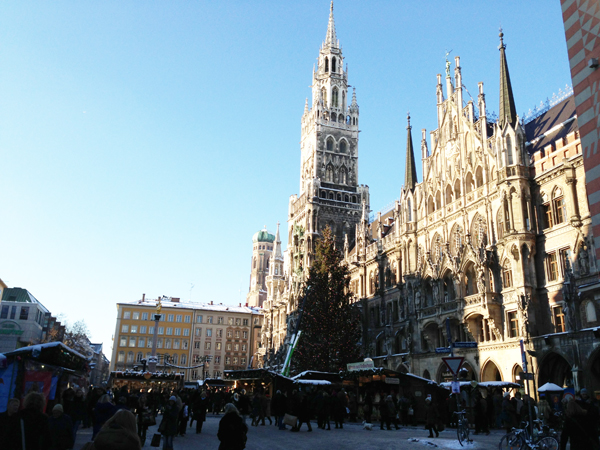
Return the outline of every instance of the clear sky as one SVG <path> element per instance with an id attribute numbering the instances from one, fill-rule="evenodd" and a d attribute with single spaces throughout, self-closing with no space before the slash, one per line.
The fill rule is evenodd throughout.
<path id="1" fill-rule="evenodd" d="M 266 225 L 272 233 L 281 221 L 285 248 L 288 198 L 299 191 L 300 121 L 306 96 L 310 96 L 311 72 L 327 29 L 330 1 L 191 1 L 1 2 L 0 9 L 0 277 L 11 287 L 25 287 L 56 315 L 63 313 L 71 323 L 84 318 L 94 340 L 105 344 L 105 353 L 110 356 L 117 303 L 164 295 L 233 305 L 244 301 L 248 290 L 252 235 Z M 334 10 L 337 32 L 349 69 L 349 83 L 356 88 L 360 109 L 359 182 L 370 186 L 372 211 L 380 210 L 398 197 L 404 178 L 407 110 L 411 113 L 415 145 L 420 141 L 420 129 L 436 129 L 435 74 L 444 72 L 445 50 L 460 56 L 464 83 L 475 99 L 478 81 L 483 81 L 489 110 L 498 111 L 499 60 L 498 29 L 502 25 L 518 114 L 522 114 L 571 83 L 559 1 L 416 1 L 337 0 Z M 420 154 L 416 154 L 418 175 L 421 181 Z"/>

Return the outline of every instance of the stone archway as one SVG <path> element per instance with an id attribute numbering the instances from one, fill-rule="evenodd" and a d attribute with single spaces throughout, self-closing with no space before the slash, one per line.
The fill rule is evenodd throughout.
<path id="1" fill-rule="evenodd" d="M 503 381 L 501 373 L 496 364 L 492 360 L 488 360 L 485 364 L 481 373 L 481 382 L 488 381 Z"/>
<path id="2" fill-rule="evenodd" d="M 573 384 L 571 366 L 565 358 L 557 353 L 551 352 L 541 362 L 539 369 L 539 374 L 538 385 L 541 386 L 546 383 L 549 382 L 556 384 L 559 386 L 572 386 Z"/>

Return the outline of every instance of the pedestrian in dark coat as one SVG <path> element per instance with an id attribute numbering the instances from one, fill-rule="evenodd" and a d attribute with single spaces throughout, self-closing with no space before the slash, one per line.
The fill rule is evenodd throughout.
<path id="1" fill-rule="evenodd" d="M 163 444 L 163 450 L 173 450 L 173 439 L 178 430 L 178 415 L 179 411 L 176 403 L 177 401 L 176 396 L 171 396 L 168 401 L 163 414 L 163 418 L 159 427 L 159 431 L 163 436 L 164 439 Z"/>
<path id="2" fill-rule="evenodd" d="M 8 401 L 7 406 L 7 410 L 0 414 L 0 442 L 7 443 L 11 432 L 15 428 L 17 423 L 16 418 L 19 410 L 20 404 L 20 400 L 16 398 L 13 398 Z"/>
<path id="3" fill-rule="evenodd" d="M 16 425 L 10 432 L 7 449 L 21 449 L 23 440 L 25 441 L 25 448 L 28 450 L 46 450 L 49 446 L 50 439 L 49 435 L 48 418 L 43 412 L 46 400 L 43 394 L 39 392 L 31 392 L 24 398 L 24 409 L 17 413 L 15 419 Z M 24 436 L 22 436 L 22 428 L 24 431 Z"/>
<path id="4" fill-rule="evenodd" d="M 598 436 L 596 428 L 597 424 L 588 422 L 587 418 L 588 412 L 575 400 L 571 398 L 562 400 L 566 405 L 566 413 L 560 440 L 560 450 L 565 450 L 568 441 L 570 444 L 570 448 L 574 450 L 584 449 L 589 450 L 598 450 L 600 446 L 598 442 Z"/>
<path id="5" fill-rule="evenodd" d="M 284 395 L 278 389 L 272 399 L 271 405 L 271 409 L 273 414 L 276 418 L 276 422 L 280 430 L 285 430 L 285 423 L 284 425 L 283 420 L 286 410 L 286 399 Z"/>
<path id="6" fill-rule="evenodd" d="M 91 446 L 84 446 L 82 450 L 141 450 L 141 442 L 136 430 L 136 419 L 134 414 L 126 409 L 120 409 L 109 419 L 105 423 L 93 442 Z"/>
<path id="7" fill-rule="evenodd" d="M 297 412 L 298 422 L 296 427 L 291 430 L 297 432 L 300 430 L 302 424 L 306 423 L 308 427 L 308 431 L 312 433 L 312 428 L 310 422 L 311 411 L 310 410 L 310 400 L 308 395 L 304 395 L 298 394 L 300 399 L 299 402 L 299 406 Z"/>
<path id="8" fill-rule="evenodd" d="M 73 436 L 73 423 L 70 417 L 64 413 L 62 404 L 56 404 L 52 410 L 52 417 L 50 417 L 48 421 L 49 435 L 49 443 L 48 450 L 67 450 L 72 448 L 74 443 Z"/>
<path id="9" fill-rule="evenodd" d="M 502 403 L 502 420 L 506 429 L 507 433 L 511 431 L 513 427 L 515 427 L 518 425 L 516 419 L 516 408 L 515 404 L 511 401 L 509 392 L 505 392 Z"/>
<path id="10" fill-rule="evenodd" d="M 433 433 L 435 432 L 435 437 L 438 437 L 439 435 L 436 424 L 437 424 L 439 417 L 439 413 L 436 406 L 433 403 L 431 397 L 427 397 L 425 401 L 426 403 L 426 409 L 425 413 L 426 423 L 426 427 L 429 431 L 429 439 L 434 437 Z"/>
<path id="11" fill-rule="evenodd" d="M 113 416 L 117 409 L 111 402 L 110 398 L 108 394 L 104 394 L 98 401 L 95 406 L 93 412 L 93 433 L 92 440 L 94 439 L 104 424 L 109 418 Z"/>
<path id="12" fill-rule="evenodd" d="M 207 411 L 209 406 L 209 400 L 206 391 L 203 391 L 200 397 L 194 403 L 192 407 L 193 415 L 194 420 L 196 420 L 196 434 L 201 433 L 204 421 L 206 420 Z"/>
<path id="13" fill-rule="evenodd" d="M 242 450 L 246 447 L 247 434 L 248 428 L 241 417 L 236 407 L 233 404 L 229 403 L 225 405 L 223 418 L 219 421 L 219 427 L 217 435 L 220 441 L 219 450 Z"/>

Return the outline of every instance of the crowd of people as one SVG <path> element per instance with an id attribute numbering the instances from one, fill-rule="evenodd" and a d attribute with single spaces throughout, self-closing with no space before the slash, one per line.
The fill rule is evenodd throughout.
<path id="1" fill-rule="evenodd" d="M 6 412 L 0 414 L 0 442 L 5 450 L 69 450 L 73 448 L 78 430 L 91 427 L 91 441 L 84 446 L 85 450 L 138 450 L 144 445 L 148 428 L 158 424 L 164 450 L 172 450 L 175 436 L 185 436 L 189 428 L 199 434 L 208 415 L 224 414 L 220 421 L 218 436 L 222 449 L 243 450 L 249 426 L 275 425 L 280 430 L 301 431 L 305 423 L 308 432 L 312 432 L 314 422 L 322 430 L 343 429 L 346 421 L 355 422 L 360 421 L 371 426 L 378 421 L 380 430 L 398 429 L 402 426 L 416 425 L 416 408 L 424 408 L 418 416 L 424 420 L 431 439 L 447 426 L 457 426 L 455 411 L 465 410 L 473 419 L 476 434 L 489 434 L 491 428 L 503 428 L 508 431 L 523 424 L 530 424 L 536 419 L 555 428 L 562 428 L 561 450 L 570 442 L 572 448 L 586 448 L 600 450 L 598 435 L 600 412 L 597 401 L 584 389 L 576 396 L 565 396 L 562 401 L 549 401 L 542 395 L 537 403 L 528 396 L 517 391 L 512 395 L 499 389 L 483 393 L 477 389 L 434 399 L 430 395 L 420 405 L 415 399 L 396 392 L 366 391 L 358 397 L 354 392 L 328 386 L 314 386 L 309 389 L 276 390 L 271 398 L 269 391 L 259 388 L 248 394 L 245 389 L 174 390 L 168 389 L 130 392 L 127 386 L 108 392 L 101 388 L 92 389 L 85 395 L 82 389 L 67 389 L 46 413 L 46 400 L 42 392 L 30 391 L 22 402 L 16 398 L 9 400 Z"/>

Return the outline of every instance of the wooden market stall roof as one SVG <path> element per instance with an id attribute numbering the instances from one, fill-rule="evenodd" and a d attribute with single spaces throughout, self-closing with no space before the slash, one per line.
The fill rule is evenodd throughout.
<path id="1" fill-rule="evenodd" d="M 254 380 L 258 380 L 266 382 L 270 382 L 274 380 L 286 381 L 290 383 L 294 381 L 292 379 L 281 374 L 268 369 L 258 368 L 259 369 L 236 370 L 224 370 L 224 378 L 227 380 L 239 380 L 243 381 Z"/>
<path id="2" fill-rule="evenodd" d="M 13 358 L 18 356 L 27 358 L 43 364 L 53 365 L 79 373 L 85 373 L 89 368 L 89 360 L 81 354 L 67 346 L 61 342 L 46 343 L 23 347 L 3 354 L 7 358 Z"/>

